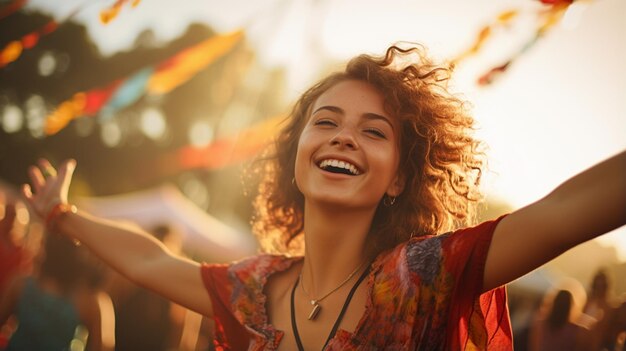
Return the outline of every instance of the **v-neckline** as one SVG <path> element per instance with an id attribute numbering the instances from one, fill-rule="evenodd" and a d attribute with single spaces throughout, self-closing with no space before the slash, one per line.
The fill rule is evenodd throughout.
<path id="1" fill-rule="evenodd" d="M 265 289 L 270 278 L 275 274 L 287 271 L 295 264 L 303 260 L 304 256 L 274 256 L 281 260 L 278 265 L 277 269 L 261 274 L 258 278 L 258 283 L 254 287 L 254 292 L 257 307 L 253 311 L 252 320 L 260 320 L 260 325 L 250 325 L 255 331 L 260 332 L 267 337 L 267 332 L 271 333 L 271 339 L 282 339 L 286 331 L 278 329 L 272 324 L 269 323 L 269 317 L 267 309 L 267 303 L 268 297 L 266 294 Z M 329 340 L 327 347 L 331 345 L 335 339 L 341 335 L 357 336 L 368 320 L 373 304 L 373 298 L 374 278 L 380 265 L 380 254 L 370 265 L 369 272 L 366 279 L 366 292 L 365 309 L 355 328 L 352 332 L 339 328 L 333 338 Z M 255 311 L 257 311 L 254 317 Z M 261 330 L 255 329 L 260 328 Z"/>

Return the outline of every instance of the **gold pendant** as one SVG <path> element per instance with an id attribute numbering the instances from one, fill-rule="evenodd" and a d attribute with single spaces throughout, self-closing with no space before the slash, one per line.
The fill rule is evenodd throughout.
<path id="1" fill-rule="evenodd" d="M 317 316 L 321 310 L 321 307 L 316 300 L 311 300 L 310 302 L 313 307 L 308 317 L 308 320 L 315 320 Z"/>

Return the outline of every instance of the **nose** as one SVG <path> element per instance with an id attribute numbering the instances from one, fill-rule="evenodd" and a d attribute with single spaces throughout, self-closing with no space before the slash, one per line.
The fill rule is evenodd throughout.
<path id="1" fill-rule="evenodd" d="M 353 132 L 348 128 L 343 127 L 333 137 L 330 141 L 330 144 L 334 146 L 345 147 L 352 149 L 358 149 L 358 143 L 357 143 Z"/>

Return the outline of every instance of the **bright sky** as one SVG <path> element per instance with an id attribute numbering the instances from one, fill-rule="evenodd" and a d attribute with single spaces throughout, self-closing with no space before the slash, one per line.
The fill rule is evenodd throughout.
<path id="1" fill-rule="evenodd" d="M 186 0 L 182 2 L 162 0 L 142 0 L 137 8 L 125 7 L 117 19 L 105 27 L 96 20 L 98 11 L 106 2 L 94 2 L 77 17 L 83 21 L 103 53 L 108 54 L 129 48 L 140 30 L 151 27 L 159 40 L 166 41 L 182 33 L 189 21 L 206 21 L 218 31 L 229 31 L 243 26 L 260 59 L 267 65 L 281 65 L 289 68 L 290 98 L 294 97 L 316 79 L 321 57 L 343 60 L 362 52 L 381 53 L 392 42 L 406 40 L 424 43 L 436 57 L 450 58 L 469 46 L 482 26 L 493 21 L 498 14 L 507 9 L 523 9 L 526 14 L 510 28 L 498 30 L 479 56 L 460 66 L 457 73 L 456 89 L 473 102 L 475 115 L 480 125 L 479 136 L 489 145 L 490 171 L 485 180 L 485 188 L 489 196 L 505 200 L 517 208 L 539 199 L 564 180 L 601 160 L 626 148 L 626 44 L 623 37 L 626 32 L 626 0 L 578 0 L 565 25 L 557 26 L 523 56 L 492 87 L 480 88 L 472 84 L 475 78 L 489 68 L 502 62 L 534 33 L 533 10 L 541 7 L 538 0 L 476 0 L 472 1 L 452 0 L 427 1 L 421 0 L 308 0 L 294 2 L 283 0 L 248 1 Z M 43 9 L 61 17 L 86 0 L 31 0 L 28 6 Z M 602 242 L 615 244 L 620 250 L 622 259 L 626 260 L 626 229 L 602 237 Z"/>

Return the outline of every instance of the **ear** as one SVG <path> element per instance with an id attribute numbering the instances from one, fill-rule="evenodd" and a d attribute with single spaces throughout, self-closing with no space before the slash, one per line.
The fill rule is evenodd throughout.
<path id="1" fill-rule="evenodd" d="M 405 186 L 405 178 L 403 174 L 398 173 L 392 181 L 389 186 L 386 192 L 387 195 L 390 196 L 396 197 L 400 195 L 403 191 Z"/>

